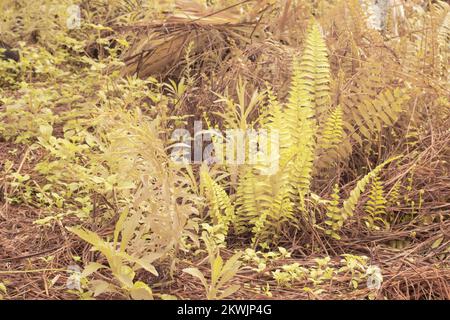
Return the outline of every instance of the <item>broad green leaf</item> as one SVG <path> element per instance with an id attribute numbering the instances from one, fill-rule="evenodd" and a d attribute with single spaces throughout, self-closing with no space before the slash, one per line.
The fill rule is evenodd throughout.
<path id="1" fill-rule="evenodd" d="M 233 285 L 224 290 L 220 296 L 219 295 L 219 299 L 223 299 L 233 294 L 240 289 L 240 285 L 235 284 L 237 285 Z"/>
<path id="2" fill-rule="evenodd" d="M 143 282 L 139 281 L 138 281 L 133 284 L 133 286 L 130 290 L 130 294 L 133 300 L 153 300 L 153 295 L 152 291 L 148 285 Z"/>
<path id="3" fill-rule="evenodd" d="M 182 271 L 191 275 L 199 279 L 206 289 L 207 285 L 208 287 L 207 282 L 204 276 L 199 269 L 195 268 L 186 268 L 182 270 Z"/>
<path id="4" fill-rule="evenodd" d="M 4 283 L 0 282 L 0 292 L 3 292 L 5 294 L 7 293 L 7 289 Z"/>
<path id="5" fill-rule="evenodd" d="M 103 280 L 92 280 L 88 283 L 90 287 L 93 292 L 94 297 L 96 297 L 102 294 L 107 292 L 111 292 L 115 291 L 111 285 L 107 282 Z"/>
<path id="6" fill-rule="evenodd" d="M 89 276 L 97 271 L 102 268 L 106 268 L 107 267 L 103 265 L 95 262 L 90 262 L 84 269 L 81 275 L 82 278 L 85 278 Z"/>
<path id="7" fill-rule="evenodd" d="M 221 275 L 222 271 L 223 264 L 223 260 L 220 255 L 221 254 L 218 254 L 215 259 L 212 266 L 211 275 L 211 284 L 214 288 L 215 287 L 218 280 Z"/>
<path id="8" fill-rule="evenodd" d="M 135 276 L 135 273 L 130 267 L 126 266 L 121 266 L 119 272 L 113 275 L 120 281 L 123 287 L 127 288 L 131 288 L 133 285 L 133 280 Z"/>
<path id="9" fill-rule="evenodd" d="M 123 228 L 123 225 L 128 214 L 128 208 L 124 209 L 126 210 L 123 210 L 119 217 L 119 218 L 115 226 L 114 235 L 114 248 L 116 248 L 118 241 L 118 239 L 119 235 Z"/>
<path id="10" fill-rule="evenodd" d="M 39 131 L 41 135 L 45 138 L 47 138 L 51 136 L 53 132 L 53 127 L 51 125 L 47 124 L 43 125 L 40 125 L 39 127 Z"/>
<path id="11" fill-rule="evenodd" d="M 151 273 L 156 276 L 158 276 L 158 273 L 155 267 L 147 261 L 146 261 L 142 259 L 135 258 L 131 256 L 124 252 L 116 252 L 116 255 L 128 261 L 129 262 L 134 263 L 140 267 Z"/>
<path id="12" fill-rule="evenodd" d="M 444 238 L 445 237 L 441 237 L 439 238 L 433 242 L 433 244 L 431 246 L 432 249 L 437 249 L 435 248 L 439 247 L 442 242 Z"/>

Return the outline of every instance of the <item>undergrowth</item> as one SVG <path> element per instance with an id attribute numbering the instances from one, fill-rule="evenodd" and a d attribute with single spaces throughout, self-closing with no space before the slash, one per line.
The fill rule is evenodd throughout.
<path id="1" fill-rule="evenodd" d="M 67 3 L 47 0 L 40 10 L 28 1 L 4 1 L 1 39 L 14 45 L 20 51 L 20 61 L 0 59 L 0 136 L 12 157 L 2 157 L 0 219 L 7 221 L 16 207 L 27 206 L 37 212 L 32 222 L 40 231 L 63 226 L 67 251 L 82 271 L 64 275 L 79 282 L 68 294 L 84 299 L 119 297 L 138 299 L 188 298 L 168 288 L 177 277 L 200 281 L 201 298 L 214 299 L 233 298 L 241 287 L 270 299 L 274 288 L 292 288 L 316 300 L 328 294 L 343 298 L 329 288 L 334 281 L 342 282 L 349 295 L 367 287 L 364 298 L 380 298 L 395 295 L 378 287 L 388 266 L 372 260 L 369 242 L 394 250 L 401 247 L 425 244 L 427 260 L 432 258 L 441 272 L 448 274 L 449 239 L 443 230 L 449 226 L 448 162 L 449 158 L 449 5 L 439 0 L 424 7 L 418 0 L 402 5 L 403 15 L 389 14 L 382 30 L 374 30 L 367 22 L 367 14 L 359 1 L 260 1 L 224 11 L 232 2 L 218 1 L 204 5 L 152 1 L 144 8 L 127 1 L 96 1 L 95 9 L 88 1 L 77 1 L 82 17 L 80 28 L 67 29 Z M 207 150 L 217 159 L 237 153 L 236 144 L 230 148 L 225 142 L 240 139 L 229 132 L 242 130 L 244 141 L 260 129 L 277 137 L 259 140 L 256 147 L 244 142 L 244 163 L 174 161 L 172 151 L 187 152 L 193 148 L 197 137 L 181 141 L 172 135 L 177 128 L 192 134 L 195 119 L 205 126 L 200 134 L 208 138 L 214 148 Z M 0 298 L 8 298 L 8 269 L 0 272 Z M 260 276 L 260 284 L 247 283 L 238 275 L 247 270 Z M 80 257 L 83 242 L 99 254 Z M 263 143 L 277 155 L 268 157 L 258 149 Z M 189 20 L 216 11 L 220 12 L 193 23 Z M 159 21 L 166 21 L 170 27 L 162 31 Z M 143 37 L 140 28 L 150 35 Z"/>

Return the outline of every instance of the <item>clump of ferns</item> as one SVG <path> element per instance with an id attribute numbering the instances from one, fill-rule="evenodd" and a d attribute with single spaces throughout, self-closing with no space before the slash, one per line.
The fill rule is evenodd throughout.
<path id="1" fill-rule="evenodd" d="M 233 225 L 235 231 L 239 234 L 252 233 L 252 244 L 265 246 L 276 241 L 282 232 L 284 224 L 300 228 L 304 221 L 315 225 L 315 208 L 311 208 L 312 199 L 311 186 L 314 177 L 321 166 L 329 168 L 337 162 L 338 152 L 346 138 L 344 128 L 348 127 L 348 120 L 344 120 L 344 111 L 340 105 L 330 109 L 330 67 L 327 55 L 327 49 L 318 24 L 313 20 L 308 30 L 303 55 L 298 59 L 294 59 L 292 77 L 287 103 L 280 103 L 275 95 L 268 89 L 266 95 L 267 105 L 257 123 L 248 124 L 248 115 L 260 102 L 260 95 L 254 93 L 249 104 L 245 103 L 242 97 L 237 105 L 229 103 L 232 113 L 228 112 L 224 120 L 233 128 L 246 129 L 259 125 L 262 129 L 279 132 L 278 170 L 269 174 L 262 174 L 260 169 L 264 169 L 264 165 L 254 166 L 245 166 L 237 171 L 232 168 L 231 176 L 237 176 L 237 185 L 233 196 L 235 207 Z M 341 206 L 338 197 L 339 189 L 335 188 L 332 198 L 328 206 L 327 233 L 334 238 L 339 239 L 339 232 L 346 220 L 352 216 L 363 192 L 373 177 L 379 174 L 381 170 L 391 159 L 381 164 L 361 179 Z M 389 119 L 379 109 L 380 104 L 385 110 L 391 101 L 396 101 L 403 97 L 401 92 L 387 93 L 383 97 L 383 103 L 371 103 L 362 109 L 360 117 L 367 118 L 367 114 L 380 113 L 374 121 L 379 127 L 382 123 L 392 124 L 394 115 Z M 232 212 L 231 203 L 225 192 L 218 189 L 218 185 L 208 183 L 210 197 L 215 203 L 210 204 L 212 215 L 219 222 L 218 212 L 224 217 Z M 243 96 L 244 86 L 240 86 L 239 96 Z M 400 101 L 394 105 L 400 110 Z"/>
<path id="2" fill-rule="evenodd" d="M 281 104 L 269 90 L 269 115 L 263 123 L 263 128 L 279 132 L 279 168 L 276 173 L 268 176 L 259 175 L 249 171 L 238 189 L 237 194 L 244 193 L 243 200 L 239 203 L 238 216 L 243 217 L 243 221 L 252 224 L 253 243 L 263 243 L 268 239 L 273 239 L 280 234 L 282 224 L 293 220 L 295 216 L 295 211 L 300 211 L 307 215 L 306 199 L 310 191 L 314 162 L 317 147 L 317 120 L 323 117 L 325 108 L 329 101 L 329 86 L 330 72 L 326 46 L 317 23 L 313 21 L 309 28 L 304 51 L 302 57 L 294 60 L 291 85 L 287 103 Z"/>

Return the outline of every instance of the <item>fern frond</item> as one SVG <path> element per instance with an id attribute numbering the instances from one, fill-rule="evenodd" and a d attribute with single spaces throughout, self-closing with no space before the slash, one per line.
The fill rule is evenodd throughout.
<path id="1" fill-rule="evenodd" d="M 257 179 L 254 172 L 250 169 L 245 174 L 241 175 L 236 192 L 236 218 L 233 223 L 236 233 L 241 234 L 249 231 L 249 222 L 257 217 L 262 211 L 260 200 L 263 196 L 264 189 L 261 189 L 261 184 L 257 185 Z"/>
<path id="2" fill-rule="evenodd" d="M 400 193 L 400 189 L 401 185 L 400 180 L 396 182 L 388 194 L 387 202 L 387 206 L 392 206 L 399 205 Z"/>
<path id="3" fill-rule="evenodd" d="M 330 87 L 329 89 L 330 72 L 326 46 L 321 34 L 319 26 L 314 20 L 310 25 L 306 39 L 306 43 L 303 54 L 300 60 L 295 59 L 293 65 L 293 72 L 288 101 L 284 110 L 284 124 L 281 128 L 282 134 L 280 165 L 287 170 L 289 183 L 292 187 L 289 191 L 292 201 L 300 203 L 301 208 L 304 208 L 304 197 L 309 193 L 316 147 L 317 118 L 321 116 L 329 105 Z"/>
<path id="4" fill-rule="evenodd" d="M 302 146 L 300 143 L 296 155 L 292 164 L 290 176 L 294 189 L 297 193 L 296 195 L 299 199 L 301 208 L 304 209 L 304 201 L 307 194 L 309 193 L 312 176 L 314 155 L 314 151 L 306 146 Z"/>
<path id="5" fill-rule="evenodd" d="M 258 216 L 254 218 L 251 222 L 253 225 L 252 231 L 253 235 L 252 242 L 255 246 L 259 242 L 269 239 L 273 242 L 280 233 L 282 224 L 292 219 L 293 217 L 293 206 L 289 198 L 289 195 L 286 188 L 280 188 L 272 197 L 271 205 Z"/>
<path id="6" fill-rule="evenodd" d="M 450 50 L 450 10 L 448 10 L 442 23 L 438 30 L 438 34 L 437 39 L 439 45 L 442 51 L 446 51 Z"/>
<path id="7" fill-rule="evenodd" d="M 361 196 L 365 189 L 367 185 L 374 177 L 378 176 L 384 166 L 400 157 L 396 157 L 388 160 L 382 163 L 376 167 L 362 178 L 357 183 L 353 190 L 351 191 L 349 196 L 344 202 L 341 209 L 337 210 L 337 203 L 339 200 L 337 187 L 335 186 L 333 194 L 333 200 L 328 208 L 328 212 L 327 214 L 328 218 L 324 223 L 331 226 L 331 230 L 327 230 L 326 233 L 337 239 L 340 237 L 337 233 L 342 227 L 348 218 L 352 217 Z"/>
<path id="8" fill-rule="evenodd" d="M 224 235 L 228 234 L 228 230 L 230 222 L 233 221 L 235 215 L 233 206 L 228 195 L 222 187 L 215 181 L 214 181 L 206 170 L 202 169 L 200 173 L 201 189 L 205 194 L 208 201 L 209 209 L 212 218 L 215 225 L 219 225 L 223 226 Z"/>
<path id="9" fill-rule="evenodd" d="M 371 179 L 379 174 L 384 166 L 398 158 L 398 157 L 387 160 L 376 167 L 370 172 L 366 175 L 360 180 L 358 182 L 354 189 L 350 193 L 349 197 L 345 202 L 344 200 L 343 206 L 341 210 L 341 214 L 344 218 L 344 220 L 348 219 L 349 217 L 353 216 L 354 211 L 362 193 L 367 185 Z"/>
<path id="10" fill-rule="evenodd" d="M 289 196 L 290 189 L 288 184 L 284 183 L 282 178 L 275 176 L 269 178 L 272 186 L 270 197 L 271 197 L 270 206 L 263 211 L 261 215 L 251 222 L 254 226 L 252 230 L 253 234 L 252 242 L 256 245 L 260 241 L 265 241 L 269 239 L 273 242 L 280 233 L 283 224 L 292 220 L 294 216 L 293 211 L 294 208 Z"/>
<path id="11" fill-rule="evenodd" d="M 318 144 L 317 149 L 318 147 L 319 156 L 317 162 L 317 166 L 320 168 L 324 167 L 331 162 L 337 158 L 339 153 L 337 151 L 338 147 L 342 144 L 344 136 L 344 132 L 343 111 L 340 105 L 332 111 L 324 123 L 322 129 L 320 130 L 321 134 Z"/>
<path id="12" fill-rule="evenodd" d="M 289 175 L 289 179 L 293 192 L 292 196 L 294 201 L 299 196 L 303 208 L 303 198 L 309 191 L 310 184 L 312 173 L 315 145 L 315 139 L 316 125 L 314 117 L 315 114 L 309 93 L 304 90 L 302 85 L 301 70 L 297 62 L 294 62 L 293 74 L 289 98 L 285 112 L 285 119 L 287 132 L 286 136 L 287 140 L 285 145 L 281 145 L 281 156 L 280 165 L 288 168 Z"/>
<path id="13" fill-rule="evenodd" d="M 324 222 L 331 228 L 325 231 L 325 233 L 338 240 L 340 240 L 340 236 L 337 232 L 343 225 L 344 221 L 341 214 L 340 215 L 339 202 L 340 201 L 339 192 L 340 190 L 338 184 L 334 184 L 333 192 L 331 196 L 331 200 L 327 206 L 327 211 L 326 216 L 329 218 Z"/>
<path id="14" fill-rule="evenodd" d="M 279 102 L 277 98 L 271 89 L 267 89 L 267 100 L 268 98 L 267 114 L 264 120 L 262 127 L 270 131 L 277 131 L 279 134 L 280 142 L 280 146 L 284 147 L 290 144 L 290 133 L 286 125 L 286 116 L 283 107 Z"/>
<path id="15" fill-rule="evenodd" d="M 313 145 L 313 139 L 315 131 L 315 122 L 314 118 L 315 114 L 314 106 L 311 100 L 310 94 L 305 89 L 303 84 L 302 73 L 297 58 L 293 62 L 293 68 L 288 101 L 285 107 L 284 114 L 285 126 L 289 135 L 287 140 L 287 144 L 282 146 L 284 150 L 291 150 L 291 146 L 296 146 L 301 138 L 306 136 L 308 138 L 302 140 L 304 141 L 308 140 L 308 145 Z"/>
<path id="16" fill-rule="evenodd" d="M 255 244 L 259 241 L 269 239 L 274 240 L 274 236 L 280 232 L 282 224 L 293 218 L 293 207 L 289 197 L 289 184 L 287 183 L 287 176 L 280 173 L 269 176 L 256 174 L 253 170 L 249 170 L 241 179 L 237 189 L 236 200 L 237 209 L 234 223 L 237 233 L 243 233 L 251 230 L 253 234 L 253 243 Z"/>
<path id="17" fill-rule="evenodd" d="M 369 229 L 379 230 L 379 227 L 376 222 L 379 221 L 387 225 L 387 222 L 383 218 L 386 214 L 386 206 L 387 202 L 384 196 L 384 190 L 383 185 L 378 175 L 374 177 L 373 176 L 368 201 L 367 201 L 364 209 L 366 214 L 366 224 Z"/>
<path id="18" fill-rule="evenodd" d="M 316 21 L 312 21 L 309 27 L 304 50 L 299 65 L 299 74 L 301 81 L 301 85 L 300 89 L 309 93 L 312 104 L 318 119 L 321 119 L 321 115 L 326 111 L 330 103 L 330 68 L 326 44 L 321 33 L 320 27 Z"/>
<path id="19" fill-rule="evenodd" d="M 342 140 L 343 132 L 343 113 L 342 108 L 339 106 L 332 111 L 323 126 L 323 129 L 321 130 L 322 136 L 318 147 L 326 151 L 327 150 L 336 148 L 340 144 Z"/>
<path id="20" fill-rule="evenodd" d="M 379 93 L 376 98 L 372 99 L 368 98 L 362 98 L 359 102 L 347 104 L 346 107 L 346 118 L 350 120 L 346 122 L 347 128 L 354 133 L 350 136 L 360 144 L 365 140 L 372 141 L 381 131 L 386 126 L 390 127 L 395 124 L 401 114 L 405 110 L 404 106 L 409 97 L 405 90 L 396 88 L 395 90 L 386 89 Z"/>

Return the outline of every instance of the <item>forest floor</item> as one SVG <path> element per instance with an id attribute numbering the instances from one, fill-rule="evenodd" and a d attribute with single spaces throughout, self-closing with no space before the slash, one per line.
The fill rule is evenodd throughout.
<path id="1" fill-rule="evenodd" d="M 356 290 L 351 287 L 352 274 L 338 276 L 323 289 L 325 294 L 319 291 L 320 297 L 312 290 L 305 290 L 307 283 L 298 282 L 290 287 L 277 287 L 275 281 L 251 269 L 243 270 L 232 281 L 244 285 L 230 298 L 237 299 L 365 299 L 369 296 L 379 299 L 450 299 L 450 271 L 433 248 L 441 233 L 446 235 L 450 229 L 450 220 L 416 228 L 407 225 L 396 233 L 388 232 L 365 238 L 343 239 L 335 249 L 342 252 L 372 256 L 371 264 L 380 266 L 383 271 L 383 282 L 381 288 L 374 292 L 365 285 Z M 77 236 L 67 231 L 62 224 L 54 224 L 51 228 L 38 225 L 34 222 L 42 217 L 39 209 L 24 204 L 18 205 L 8 205 L 2 200 L 0 220 L 0 279 L 7 275 L 8 299 L 72 299 L 76 297 L 67 287 L 68 276 L 67 267 L 74 264 L 73 256 L 88 260 L 95 257 L 88 244 L 80 242 Z M 155 290 L 169 292 L 181 299 L 204 299 L 204 290 L 201 283 L 185 273 L 174 274 L 173 280 L 154 286 Z M 0 163 L 7 158 L 22 167 L 22 171 L 25 175 L 33 163 L 23 161 L 24 147 L 0 141 Z M 302 254 L 294 245 L 289 250 L 294 252 L 291 258 L 278 260 L 264 271 L 272 271 L 282 265 L 298 263 L 302 266 L 312 266 L 319 256 Z M 388 241 L 410 236 L 412 232 L 419 241 L 407 244 L 404 248 L 398 249 L 392 248 Z M 109 234 L 114 226 L 114 222 L 101 228 L 94 225 L 88 225 L 99 234 Z M 339 265 L 339 254 L 330 252 L 331 260 L 330 265 Z M 271 286 L 271 297 L 257 289 L 267 285 Z M 121 297 L 113 294 L 103 294 L 102 299 L 116 299 Z M 180 261 L 180 267 L 192 266 L 193 262 Z M 197 261 L 196 268 L 207 270 L 202 261 Z M 224 257 L 231 256 L 231 250 L 224 250 Z M 67 219 L 64 224 L 71 224 Z M 431 233 L 436 235 L 428 238 Z"/>

